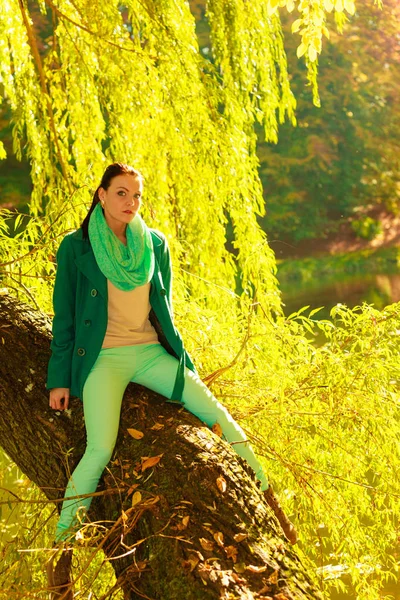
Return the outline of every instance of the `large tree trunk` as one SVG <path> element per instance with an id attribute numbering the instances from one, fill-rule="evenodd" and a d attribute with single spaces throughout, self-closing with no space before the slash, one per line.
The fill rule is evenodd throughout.
<path id="1" fill-rule="evenodd" d="M 130 383 L 125 393 L 119 436 L 114 457 L 104 475 L 100 487 L 111 492 L 94 498 L 89 514 L 91 521 L 102 522 L 103 528 L 92 543 L 100 544 L 107 556 L 118 557 L 112 564 L 127 599 L 149 598 L 157 600 L 235 598 L 311 599 L 319 597 L 295 550 L 287 545 L 274 517 L 263 499 L 251 470 L 231 447 L 180 406 L 166 403 L 162 397 Z M 63 412 L 56 413 L 49 407 L 45 381 L 50 350 L 51 324 L 47 317 L 3 293 L 0 297 L 0 440 L 5 451 L 31 480 L 52 500 L 62 497 L 67 480 L 65 465 L 67 450 L 75 447 L 69 458 L 69 469 L 73 469 L 84 451 L 85 437 L 81 400 L 72 398 L 70 415 Z M 145 434 L 137 441 L 127 431 L 130 427 Z M 161 457 L 151 467 L 145 457 Z"/>

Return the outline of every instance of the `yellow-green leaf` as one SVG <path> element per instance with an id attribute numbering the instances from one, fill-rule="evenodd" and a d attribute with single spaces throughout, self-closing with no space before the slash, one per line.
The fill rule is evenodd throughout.
<path id="1" fill-rule="evenodd" d="M 307 49 L 306 45 L 303 43 L 301 43 L 297 49 L 297 57 L 299 58 L 304 55 Z"/>
<path id="2" fill-rule="evenodd" d="M 288 0 L 286 4 L 286 8 L 289 13 L 291 13 L 294 9 L 295 5 L 293 0 Z"/>
<path id="3" fill-rule="evenodd" d="M 353 0 L 344 0 L 344 7 L 347 12 L 352 15 L 354 15 L 355 11 L 355 4 Z"/>
<path id="4" fill-rule="evenodd" d="M 296 19 L 292 24 L 291 29 L 292 33 L 294 33 L 298 32 L 302 23 L 302 19 Z"/>
<path id="5" fill-rule="evenodd" d="M 315 62 L 315 61 L 317 58 L 317 53 L 316 49 L 312 46 L 310 46 L 308 51 L 308 55 L 311 62 Z"/>

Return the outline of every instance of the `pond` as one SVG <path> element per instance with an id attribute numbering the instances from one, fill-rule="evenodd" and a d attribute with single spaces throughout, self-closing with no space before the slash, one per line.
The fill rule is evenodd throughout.
<path id="1" fill-rule="evenodd" d="M 389 304 L 400 301 L 400 273 L 376 274 L 366 274 L 348 275 L 338 278 L 337 274 L 330 279 L 326 278 L 321 280 L 281 282 L 282 297 L 284 305 L 284 311 L 287 316 L 305 306 L 310 305 L 310 309 L 305 312 L 306 316 L 311 309 L 325 307 L 316 314 L 314 318 L 325 319 L 330 319 L 330 310 L 338 303 L 346 304 L 350 309 L 365 302 L 373 304 L 376 309 L 382 309 Z"/>

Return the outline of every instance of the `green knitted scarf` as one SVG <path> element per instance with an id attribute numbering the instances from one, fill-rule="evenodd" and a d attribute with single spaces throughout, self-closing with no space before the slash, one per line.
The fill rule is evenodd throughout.
<path id="1" fill-rule="evenodd" d="M 104 275 L 120 290 L 129 291 L 150 281 L 154 272 L 154 252 L 151 232 L 138 213 L 126 227 L 127 247 L 122 243 L 108 225 L 102 210 L 100 203 L 98 203 L 90 216 L 88 229 L 90 241 L 97 264 Z"/>

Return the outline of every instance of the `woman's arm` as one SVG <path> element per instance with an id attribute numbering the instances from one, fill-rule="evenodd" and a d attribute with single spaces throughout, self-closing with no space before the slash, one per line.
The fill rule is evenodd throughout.
<path id="1" fill-rule="evenodd" d="M 75 305 L 77 270 L 74 260 L 74 255 L 68 234 L 62 241 L 56 255 L 57 268 L 53 294 L 53 302 L 54 314 L 52 326 L 53 338 L 50 345 L 52 352 L 48 366 L 47 389 L 56 388 L 71 388 L 71 373 L 72 359 L 75 337 Z"/>

